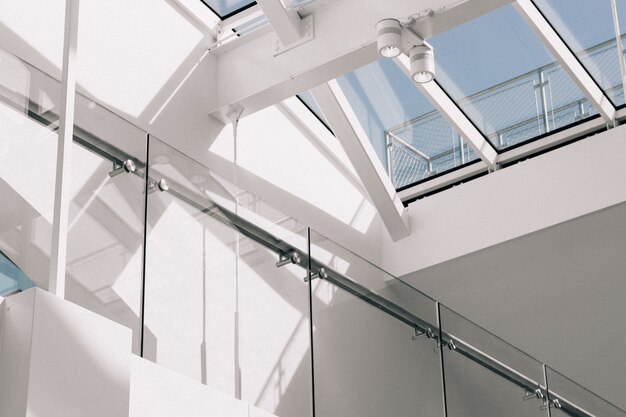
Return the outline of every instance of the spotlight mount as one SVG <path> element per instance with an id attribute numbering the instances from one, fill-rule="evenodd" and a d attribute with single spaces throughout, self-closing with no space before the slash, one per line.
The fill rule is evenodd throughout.
<path id="1" fill-rule="evenodd" d="M 403 53 L 409 56 L 411 64 L 411 79 L 417 83 L 425 83 L 433 80 L 435 76 L 434 50 L 427 42 L 413 30 L 412 26 L 417 20 L 415 16 L 411 16 L 408 21 L 404 23 L 397 19 L 391 18 L 383 19 L 376 24 L 377 46 L 380 55 L 386 58 L 394 58 Z M 432 10 L 419 17 L 419 18 L 433 16 Z"/>

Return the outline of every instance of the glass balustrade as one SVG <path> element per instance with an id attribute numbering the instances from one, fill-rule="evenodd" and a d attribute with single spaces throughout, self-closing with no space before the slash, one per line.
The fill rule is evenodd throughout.
<path id="1" fill-rule="evenodd" d="M 531 417 L 550 416 L 545 408 L 546 391 L 542 364 L 514 347 L 444 306 L 440 304 L 440 321 L 442 332 L 440 347 L 444 365 L 447 412 L 448 417 L 467 416 L 500 416 Z"/>
<path id="2" fill-rule="evenodd" d="M 141 293 L 143 270 L 144 219 L 144 199 L 147 133 L 81 95 L 76 95 L 74 136 L 72 155 L 70 203 L 68 223 L 66 277 L 66 299 L 117 322 L 133 330 L 133 352 L 139 355 L 141 338 Z"/>
<path id="3" fill-rule="evenodd" d="M 39 287 L 47 289 L 50 264 L 51 238 L 55 183 L 58 118 L 60 101 L 60 83 L 6 50 L 0 49 L 0 200 L 2 204 L 0 219 L 0 250 Z"/>
<path id="4" fill-rule="evenodd" d="M 546 376 L 548 391 L 549 404 L 552 417 L 565 417 L 569 416 L 578 417 L 626 417 L 626 412 L 556 371 L 546 365 Z"/>
<path id="5" fill-rule="evenodd" d="M 441 376 L 439 354 L 433 349 L 436 345 L 435 337 L 438 333 L 436 305 L 435 301 L 332 241 L 312 231 L 310 240 L 312 272 L 311 288 L 315 376 L 315 395 L 316 415 L 320 417 L 343 416 L 349 417 L 404 416 L 444 416 L 442 405 Z"/>
<path id="6" fill-rule="evenodd" d="M 308 285 L 305 281 L 308 260 L 306 228 L 267 205 L 156 138 L 150 137 L 145 298 L 144 356 L 211 387 L 278 416 L 300 417 L 311 413 L 310 315 Z"/>

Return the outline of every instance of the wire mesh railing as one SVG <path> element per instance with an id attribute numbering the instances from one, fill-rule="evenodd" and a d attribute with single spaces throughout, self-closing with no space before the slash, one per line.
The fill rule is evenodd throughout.
<path id="1" fill-rule="evenodd" d="M 463 110 L 496 149 L 503 150 L 564 127 L 597 114 L 596 109 L 584 96 L 562 67 L 555 62 L 471 95 L 456 103 Z M 387 170 L 397 189 L 476 160 L 477 156 L 452 128 L 436 109 L 389 129 L 385 132 L 388 149 L 387 156 Z M 624 97 L 615 40 L 612 39 L 579 53 L 578 57 L 583 64 L 601 77 L 597 82 L 605 87 L 605 93 L 615 104 L 624 103 Z"/>

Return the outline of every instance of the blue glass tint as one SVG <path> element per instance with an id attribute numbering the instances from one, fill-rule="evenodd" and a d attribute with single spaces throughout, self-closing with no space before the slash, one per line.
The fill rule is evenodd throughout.
<path id="1" fill-rule="evenodd" d="M 503 149 L 588 117 L 595 113 L 595 109 L 588 103 L 584 96 L 523 20 L 512 5 L 507 5 L 483 16 L 429 39 L 434 48 L 437 68 L 436 79 L 496 148 Z"/>
<path id="2" fill-rule="evenodd" d="M 337 78 L 337 80 L 369 138 L 379 158 L 388 171 L 396 189 L 477 159 L 475 154 L 447 122 L 419 92 L 410 80 L 391 59 L 382 59 Z"/>
<path id="3" fill-rule="evenodd" d="M 625 104 L 617 50 L 610 0 L 603 0 L 591 2 L 583 0 L 535 0 L 536 4 L 545 16 L 592 76 L 615 105 Z"/>
<path id="4" fill-rule="evenodd" d="M 32 280 L 20 269 L 1 252 L 0 253 L 0 296 L 4 296 L 15 292 L 22 291 L 35 286 Z"/>
<path id="5" fill-rule="evenodd" d="M 204 3 L 223 19 L 227 16 L 238 13 L 242 9 L 246 8 L 250 5 L 257 3 L 253 0 L 202 0 Z"/>

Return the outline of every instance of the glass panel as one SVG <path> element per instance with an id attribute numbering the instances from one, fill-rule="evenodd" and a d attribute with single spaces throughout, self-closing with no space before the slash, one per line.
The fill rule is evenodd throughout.
<path id="1" fill-rule="evenodd" d="M 626 417 L 626 411 L 622 410 L 554 370 L 547 366 L 546 371 L 546 378 L 549 390 L 549 397 L 551 401 L 551 417 L 571 416 L 578 417 Z"/>
<path id="2" fill-rule="evenodd" d="M 319 234 L 311 231 L 311 259 L 313 273 L 324 267 L 323 279 L 316 278 L 312 280 L 313 335 L 314 346 L 316 415 L 320 417 L 439 416 L 443 415 L 439 354 L 433 349 L 436 343 L 425 335 L 415 338 L 415 327 L 437 333 L 435 302 L 431 299 Z"/>
<path id="3" fill-rule="evenodd" d="M 394 184 L 398 188 L 475 160 L 479 159 L 465 142 L 421 94 L 395 63 L 388 59 L 382 59 L 338 78 L 339 83 L 372 143 L 378 156 L 390 175 Z"/>
<path id="4" fill-rule="evenodd" d="M 545 385 L 543 375 L 543 365 L 539 362 L 444 306 L 440 306 L 440 316 L 444 345 L 443 350 L 448 417 L 467 416 L 495 416 L 536 417 L 549 415 L 547 410 L 541 410 L 545 402 L 534 393 L 538 388 L 545 398 Z"/>
<path id="5" fill-rule="evenodd" d="M 204 3 L 216 13 L 218 14 L 220 18 L 224 19 L 228 16 L 235 14 L 251 5 L 255 4 L 257 2 L 253 0 L 200 0 Z"/>
<path id="6" fill-rule="evenodd" d="M 2 214 L 0 218 L 0 250 L 18 266 L 39 287 L 47 289 L 50 269 L 51 232 L 54 198 L 56 167 L 57 134 L 60 97 L 60 83 L 7 51 L 0 49 L 0 200 L 2 204 Z"/>
<path id="7" fill-rule="evenodd" d="M 72 149 L 71 196 L 67 253 L 66 299 L 119 323 L 133 330 L 133 353 L 140 354 L 141 319 L 140 315 L 144 229 L 144 180 L 147 138 L 146 133 L 83 96 L 77 94 L 76 101 L 74 136 L 74 145 Z"/>
<path id="8" fill-rule="evenodd" d="M 437 80 L 496 148 L 503 149 L 588 117 L 595 113 L 595 109 L 588 103 L 583 95 L 515 10 L 513 5 L 508 5 L 429 39 L 435 50 L 437 69 Z"/>
<path id="9" fill-rule="evenodd" d="M 590 73 L 616 106 L 624 104 L 624 100 L 618 55 L 616 48 L 616 41 L 610 0 L 603 0 L 591 2 L 583 0 L 536 0 L 535 3 Z"/>
<path id="10" fill-rule="evenodd" d="M 298 94 L 297 97 L 327 126 L 329 125 L 324 115 L 315 99 L 309 91 L 305 91 Z"/>
<path id="11" fill-rule="evenodd" d="M 299 417 L 309 415 L 311 408 L 311 378 L 309 294 L 305 281 L 307 258 L 305 228 L 295 220 L 283 215 L 249 193 L 245 192 L 157 139 L 150 137 L 150 191 L 148 199 L 148 232 L 146 262 L 145 332 L 144 353 L 147 358 L 280 417 Z M 288 252 L 287 248 L 299 250 L 299 262 L 278 267 L 279 253 Z"/>
<path id="12" fill-rule="evenodd" d="M 0 253 L 0 296 L 6 296 L 13 293 L 25 290 L 34 286 L 34 283 L 18 267 L 1 252 Z"/>

